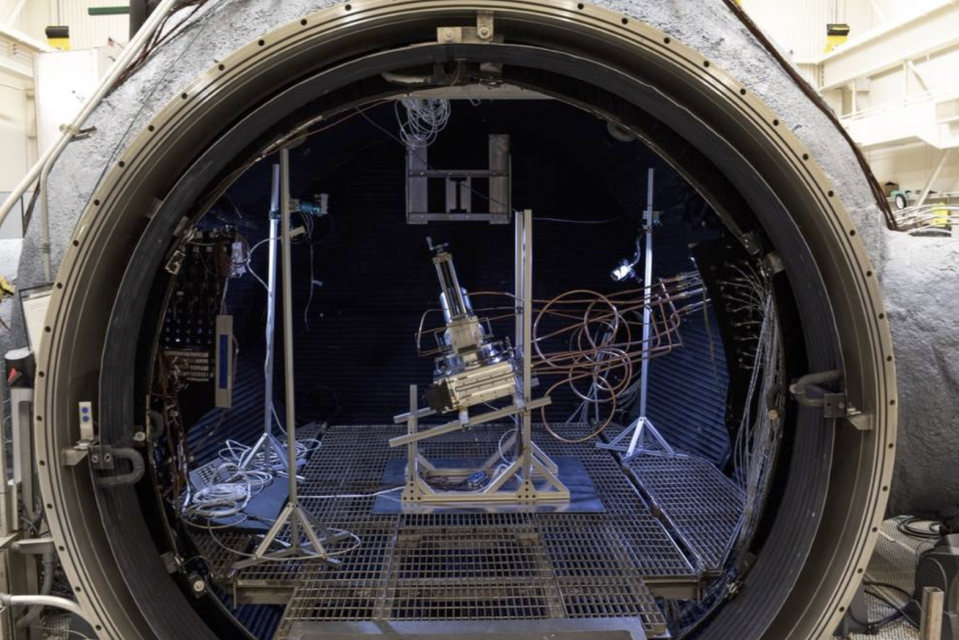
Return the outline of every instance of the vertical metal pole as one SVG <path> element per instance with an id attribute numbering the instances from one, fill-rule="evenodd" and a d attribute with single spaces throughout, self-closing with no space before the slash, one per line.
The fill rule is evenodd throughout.
<path id="1" fill-rule="evenodd" d="M 531 336 L 532 328 L 532 279 L 533 257 L 532 232 L 532 213 L 529 209 L 517 214 L 517 233 L 520 240 L 521 263 L 519 264 L 522 290 L 522 318 L 521 335 L 523 350 L 523 400 L 525 405 L 531 400 L 531 365 L 533 349 Z M 522 470 L 524 481 L 532 483 L 532 473 L 531 418 L 530 410 L 524 406 L 522 417 Z"/>
<path id="2" fill-rule="evenodd" d="M 0 428 L 0 465 L 0 536 L 7 537 L 20 528 L 15 518 L 16 506 L 11 499 L 11 490 L 7 475 L 6 444 L 5 429 Z M 3 401 L 6 394 L 5 385 L 0 384 L 0 425 L 4 425 Z"/>
<path id="3" fill-rule="evenodd" d="M 523 342 L 523 304 L 524 296 L 523 285 L 524 281 L 522 272 L 523 260 L 524 225 L 523 221 L 524 213 L 517 210 L 514 215 L 514 306 L 517 310 L 514 329 L 514 343 L 515 347 L 525 359 L 525 352 L 526 346 Z"/>
<path id="4" fill-rule="evenodd" d="M 920 640 L 941 640 L 942 630 L 944 599 L 944 593 L 941 589 L 933 587 L 925 587 L 922 596 L 922 607 L 920 625 Z"/>
<path id="5" fill-rule="evenodd" d="M 407 489 L 412 490 L 418 476 L 418 465 L 419 461 L 418 450 L 418 443 L 414 441 L 408 444 L 407 457 L 408 457 L 407 468 Z M 417 385 L 410 385 L 409 394 L 410 415 L 408 423 L 408 434 L 415 435 L 418 429 L 418 390 Z"/>
<path id="6" fill-rule="evenodd" d="M 648 379 L 651 325 L 652 312 L 651 307 L 651 291 L 653 275 L 653 231 L 654 169 L 650 168 L 648 174 L 647 208 L 644 214 L 645 236 L 644 269 L 644 284 L 645 288 L 644 297 L 643 326 L 643 357 L 641 366 L 640 399 L 639 417 L 645 420 L 647 413 Z"/>
<path id="7" fill-rule="evenodd" d="M 523 248 L 523 212 L 517 211 L 513 213 L 514 219 L 514 296 L 513 303 L 515 312 L 514 337 L 514 347 L 523 359 L 524 363 L 528 358 L 527 347 L 524 343 L 523 326 L 524 299 L 522 266 L 523 262 L 522 252 Z M 516 430 L 513 448 L 516 460 L 521 460 L 523 453 L 522 435 L 520 431 L 522 428 L 521 419 L 514 418 L 516 426 Z M 517 393 L 524 394 L 524 389 L 518 389 Z"/>
<path id="8" fill-rule="evenodd" d="M 289 503 L 298 509 L 296 467 L 295 408 L 295 392 L 293 346 L 292 275 L 291 257 L 289 149 L 283 148 L 280 152 L 280 165 L 281 181 L 280 198 L 282 253 L 283 322 L 284 338 L 284 366 L 286 417 Z M 295 517 L 290 519 L 291 533 L 291 543 L 294 548 L 300 545 L 300 534 L 299 519 Z"/>
<path id="9" fill-rule="evenodd" d="M 274 404 L 273 395 L 275 325 L 276 305 L 277 248 L 279 228 L 280 202 L 280 165 L 273 165 L 272 194 L 270 211 L 268 247 L 269 249 L 268 262 L 267 289 L 267 311 L 265 335 L 266 356 L 264 366 L 265 389 L 264 434 L 272 434 L 272 416 Z M 269 461 L 270 449 L 268 446 L 265 455 Z"/>

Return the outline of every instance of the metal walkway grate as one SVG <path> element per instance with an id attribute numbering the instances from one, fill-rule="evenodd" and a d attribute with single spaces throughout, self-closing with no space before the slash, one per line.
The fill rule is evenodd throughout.
<path id="1" fill-rule="evenodd" d="M 702 569 L 708 572 L 717 572 L 721 570 L 738 530 L 743 507 L 743 496 L 741 490 L 712 464 L 700 458 L 683 455 L 669 456 L 642 454 L 629 463 L 628 468 L 648 494 L 653 504 L 672 525 L 687 547 L 702 561 Z"/>
<path id="2" fill-rule="evenodd" d="M 342 564 L 332 567 L 317 563 L 264 565 L 229 575 L 230 553 L 200 534 L 197 538 L 225 589 L 251 590 L 251 598 L 268 596 L 270 588 L 292 594 L 277 636 L 282 639 L 314 625 L 384 621 L 427 623 L 447 621 L 529 621 L 554 619 L 628 619 L 652 638 L 667 635 L 666 621 L 655 599 L 699 592 L 701 577 L 663 522 L 653 515 L 640 492 L 613 454 L 596 448 L 592 442 L 576 445 L 561 444 L 537 428 L 533 437 L 548 454 L 577 457 L 582 461 L 604 504 L 604 514 L 500 513 L 372 514 L 375 498 L 367 495 L 384 489 L 380 481 L 390 460 L 404 457 L 405 448 L 389 449 L 387 440 L 406 431 L 402 426 L 333 426 L 323 435 L 322 444 L 301 471 L 303 506 L 329 526 L 347 530 L 362 538 L 362 546 L 341 556 Z M 487 427 L 444 437 L 442 441 L 424 443 L 423 452 L 432 457 L 483 458 L 495 452 L 504 427 Z M 217 539 L 230 548 L 245 549 L 250 540 L 237 534 L 218 533 Z M 672 499 L 697 497 L 716 487 L 697 484 Z M 705 482 L 700 476 L 687 473 L 684 479 Z M 656 488 L 669 489 L 659 478 Z M 576 436 L 576 426 L 563 433 Z"/>

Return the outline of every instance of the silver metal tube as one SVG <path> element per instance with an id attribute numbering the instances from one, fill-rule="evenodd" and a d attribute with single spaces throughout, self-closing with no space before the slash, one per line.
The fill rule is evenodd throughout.
<path id="1" fill-rule="evenodd" d="M 644 297 L 643 324 L 643 356 L 641 366 L 641 372 L 639 406 L 639 418 L 645 418 L 647 414 L 648 382 L 651 323 L 651 292 L 653 273 L 653 231 L 654 169 L 650 168 L 648 172 L 647 207 L 644 213 L 645 234 L 644 283 L 645 288 Z"/>
<path id="2" fill-rule="evenodd" d="M 520 242 L 518 249 L 520 259 L 518 265 L 522 290 L 522 307 L 521 338 L 523 346 L 523 411 L 521 417 L 522 434 L 518 440 L 521 448 L 520 453 L 522 464 L 521 474 L 524 481 L 530 484 L 533 480 L 531 437 L 531 422 L 532 354 L 531 340 L 532 328 L 532 280 L 533 258 L 532 231 L 532 211 L 526 210 L 516 213 L 517 238 Z"/>
<path id="3" fill-rule="evenodd" d="M 271 206 L 270 213 L 268 266 L 267 283 L 267 312 L 265 334 L 265 344 L 266 354 L 264 364 L 264 378 L 265 382 L 264 393 L 264 434 L 271 434 L 272 430 L 274 403 L 273 394 L 274 358 L 276 300 L 277 248 L 279 229 L 280 193 L 280 165 L 274 165 L 273 169 Z M 267 450 L 267 460 L 270 455 Z"/>
<path id="4" fill-rule="evenodd" d="M 935 182 L 938 178 L 954 150 L 952 149 L 945 149 L 940 152 L 938 160 L 921 193 L 915 207 L 918 208 L 923 206 L 932 190 Z"/>
<path id="5" fill-rule="evenodd" d="M 459 283 L 458 278 L 451 254 L 444 253 L 434 259 L 443 299 L 445 299 L 449 314 L 453 319 L 466 315 L 467 304 L 464 297 L 463 291 Z"/>
<path id="6" fill-rule="evenodd" d="M 289 503 L 296 506 L 297 500 L 295 419 L 295 382 L 294 378 L 293 341 L 292 278 L 290 222 L 290 182 L 289 149 L 283 148 L 280 152 L 280 167 L 281 181 L 280 198 L 282 253 L 282 277 L 284 348 L 284 370 L 286 415 L 289 497 Z M 294 547 L 299 546 L 300 536 L 299 520 L 293 516 L 290 521 L 292 543 Z"/>

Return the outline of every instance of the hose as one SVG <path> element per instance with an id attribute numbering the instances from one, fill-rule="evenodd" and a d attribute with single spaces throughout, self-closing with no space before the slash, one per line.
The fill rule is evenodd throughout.
<path id="1" fill-rule="evenodd" d="M 43 553 L 42 559 L 44 571 L 43 580 L 40 589 L 40 595 L 48 597 L 53 587 L 54 575 L 57 563 L 56 555 L 51 552 Z M 27 613 L 16 622 L 16 629 L 25 629 L 32 625 L 40 616 L 46 605 L 38 603 L 30 607 Z"/>
<path id="2" fill-rule="evenodd" d="M 49 596 L 52 590 L 57 562 L 57 557 L 55 551 L 55 544 L 51 538 L 43 538 L 14 542 L 11 546 L 12 551 L 26 555 L 42 555 L 43 571 L 43 579 L 39 592 L 40 596 Z M 24 616 L 17 621 L 16 629 L 26 629 L 38 620 L 45 606 L 39 603 L 33 605 Z"/>
<path id="3" fill-rule="evenodd" d="M 0 605 L 5 607 L 26 606 L 52 607 L 61 609 L 75 615 L 85 621 L 94 629 L 94 624 L 77 602 L 65 598 L 46 595 L 22 595 L 0 594 Z"/>
<path id="4" fill-rule="evenodd" d="M 827 392 L 819 386 L 823 384 L 840 380 L 843 376 L 843 372 L 840 369 L 811 374 L 801 377 L 797 382 L 792 385 L 790 389 L 799 403 L 805 406 L 812 407 L 823 407 L 824 401 L 823 397 L 811 398 L 806 394 L 809 389 L 816 390 L 820 395 Z"/>
<path id="5" fill-rule="evenodd" d="M 135 484 L 141 480 L 145 473 L 145 463 L 143 457 L 137 450 L 129 448 L 113 448 L 112 453 L 115 459 L 124 459 L 130 462 L 133 469 L 129 472 L 112 476 L 96 477 L 96 485 L 102 488 L 106 488 L 131 485 Z"/>

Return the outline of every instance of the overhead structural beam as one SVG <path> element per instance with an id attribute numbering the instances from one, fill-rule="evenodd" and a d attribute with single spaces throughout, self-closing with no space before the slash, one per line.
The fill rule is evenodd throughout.
<path id="1" fill-rule="evenodd" d="M 930 193 L 935 182 L 941 173 L 954 149 L 945 149 L 940 152 L 937 163 L 929 177 L 917 202 L 916 207 L 922 207 L 925 203 Z"/>
<path id="2" fill-rule="evenodd" d="M 17 21 L 26 3 L 26 0 L 18 0 L 18 1 L 8 16 L 5 22 L 6 25 L 11 26 Z"/>
<path id="3" fill-rule="evenodd" d="M 890 22 L 882 27 L 867 34 L 861 40 L 854 40 L 822 58 L 823 72 L 823 83 L 822 90 L 835 89 L 847 84 L 858 78 L 870 77 L 902 65 L 904 61 L 910 61 L 954 46 L 959 45 L 959 31 L 954 26 L 959 23 L 959 0 L 950 0 L 935 8 L 909 19 Z"/>

